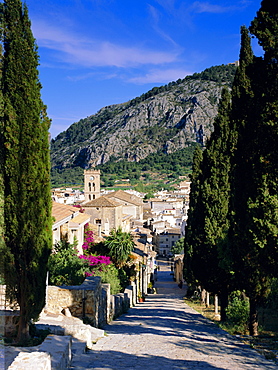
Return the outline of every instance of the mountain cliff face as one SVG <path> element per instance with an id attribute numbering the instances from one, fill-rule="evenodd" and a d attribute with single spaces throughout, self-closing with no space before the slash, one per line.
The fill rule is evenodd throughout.
<path id="1" fill-rule="evenodd" d="M 231 86 L 236 67 L 232 65 L 212 67 L 201 73 L 193 75 L 161 87 L 153 89 L 147 93 L 126 103 L 104 107 L 95 114 L 72 125 L 64 132 L 58 135 L 56 139 L 51 141 L 51 159 L 53 168 L 60 169 L 79 166 L 85 168 L 102 164 L 112 159 L 117 160 L 125 159 L 129 161 L 138 161 L 146 157 L 150 154 L 161 150 L 165 153 L 171 153 L 187 146 L 194 142 L 205 143 L 213 128 L 213 122 L 217 112 L 217 107 L 223 86 Z"/>

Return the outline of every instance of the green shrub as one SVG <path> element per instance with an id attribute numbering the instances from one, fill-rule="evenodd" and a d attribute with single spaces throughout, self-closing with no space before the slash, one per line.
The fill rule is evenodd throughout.
<path id="1" fill-rule="evenodd" d="M 109 265 L 103 266 L 100 270 L 96 270 L 93 276 L 100 276 L 101 278 L 101 282 L 104 283 L 109 283 L 110 285 L 110 290 L 111 294 L 116 294 L 122 291 L 121 283 L 119 277 L 119 272 L 115 265 L 111 264 Z"/>
<path id="2" fill-rule="evenodd" d="M 49 259 L 48 265 L 49 269 L 49 281 L 51 285 L 80 285 L 84 280 L 85 276 L 85 272 L 88 271 L 88 265 L 81 259 L 77 256 L 77 252 L 74 245 L 69 243 L 65 241 L 61 241 L 55 245 L 54 250 Z"/>
<path id="3" fill-rule="evenodd" d="M 180 254 L 184 253 L 184 237 L 181 237 L 180 239 L 175 242 L 174 246 L 171 247 L 171 253 L 176 254 Z"/>
<path id="4" fill-rule="evenodd" d="M 249 299 L 245 297 L 243 293 L 239 291 L 235 291 L 231 293 L 230 298 L 229 304 L 226 310 L 227 316 L 227 321 L 221 326 L 232 334 L 237 333 L 245 333 L 248 331 L 249 311 Z"/>

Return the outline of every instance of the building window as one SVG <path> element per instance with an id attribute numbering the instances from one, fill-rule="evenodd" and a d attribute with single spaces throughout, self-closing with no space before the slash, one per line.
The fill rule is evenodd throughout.
<path id="1" fill-rule="evenodd" d="M 95 224 L 101 224 L 101 219 L 96 219 L 95 222 Z"/>

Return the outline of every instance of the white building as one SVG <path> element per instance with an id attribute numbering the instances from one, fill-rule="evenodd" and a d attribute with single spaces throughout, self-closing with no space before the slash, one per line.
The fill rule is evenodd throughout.
<path id="1" fill-rule="evenodd" d="M 85 200 L 85 198 L 84 193 L 79 190 L 74 190 L 70 188 L 63 189 L 61 188 L 56 188 L 51 190 L 52 198 L 52 200 L 58 203 L 63 204 L 72 205 L 76 203 L 79 203 Z"/>
<path id="2" fill-rule="evenodd" d="M 163 231 L 164 232 L 154 234 L 153 241 L 154 246 L 156 251 L 159 255 L 168 256 L 171 254 L 171 249 L 174 245 L 181 237 L 181 232 L 180 228 L 168 228 Z"/>

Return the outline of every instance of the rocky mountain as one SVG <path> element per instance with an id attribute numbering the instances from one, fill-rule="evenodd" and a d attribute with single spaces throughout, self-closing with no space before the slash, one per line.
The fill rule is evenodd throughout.
<path id="1" fill-rule="evenodd" d="M 171 153 L 191 145 L 192 141 L 203 144 L 210 135 L 213 129 L 213 122 L 217 112 L 217 107 L 223 86 L 231 86 L 236 68 L 234 65 L 223 65 L 209 68 L 204 71 L 160 87 L 156 87 L 139 97 L 125 103 L 105 107 L 95 114 L 73 124 L 65 131 L 58 135 L 56 139 L 51 141 L 51 155 L 52 167 L 61 170 L 68 168 L 79 167 L 86 168 L 105 163 L 110 160 L 117 160 L 125 159 L 129 161 L 138 161 L 145 158 L 150 154 L 158 152 Z"/>

